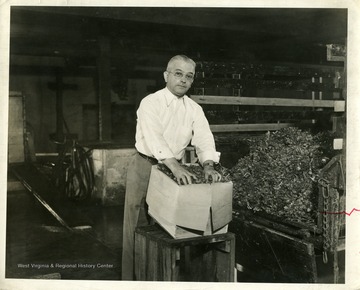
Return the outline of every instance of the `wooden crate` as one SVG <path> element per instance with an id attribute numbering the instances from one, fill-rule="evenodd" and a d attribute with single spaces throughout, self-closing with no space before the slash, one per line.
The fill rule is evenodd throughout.
<path id="1" fill-rule="evenodd" d="M 140 281 L 186 281 L 209 282 L 234 282 L 235 252 L 235 236 L 231 233 L 182 239 L 173 239 L 162 229 L 157 225 L 141 227 L 136 229 L 135 236 L 135 271 L 136 279 Z"/>
<path id="2" fill-rule="evenodd" d="M 230 223 L 229 228 L 236 236 L 237 243 L 236 246 L 236 263 L 242 265 L 245 269 L 243 274 L 249 276 L 246 281 L 253 282 L 259 282 L 272 283 L 276 282 L 287 283 L 317 283 L 317 270 L 314 244 L 303 238 L 299 238 L 259 224 L 253 221 L 245 220 L 234 217 L 233 221 Z"/>

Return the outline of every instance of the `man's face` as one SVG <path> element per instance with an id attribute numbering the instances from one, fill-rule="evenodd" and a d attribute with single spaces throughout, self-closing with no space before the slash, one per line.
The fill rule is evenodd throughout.
<path id="1" fill-rule="evenodd" d="M 168 69 L 169 70 L 164 72 L 164 77 L 167 87 L 172 93 L 178 97 L 183 97 L 190 88 L 192 84 L 193 79 L 195 72 L 195 67 L 191 63 L 180 60 L 175 60 Z"/>

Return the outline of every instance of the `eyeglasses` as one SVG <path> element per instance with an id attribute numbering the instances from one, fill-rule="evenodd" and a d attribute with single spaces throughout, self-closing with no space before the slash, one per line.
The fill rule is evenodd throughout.
<path id="1" fill-rule="evenodd" d="M 184 73 L 180 72 L 181 71 L 172 72 L 168 71 L 168 73 L 171 73 L 176 77 L 174 78 L 181 79 L 184 77 Z M 193 82 L 194 80 L 194 76 L 190 74 L 186 74 L 185 77 L 186 80 L 190 82 Z"/>

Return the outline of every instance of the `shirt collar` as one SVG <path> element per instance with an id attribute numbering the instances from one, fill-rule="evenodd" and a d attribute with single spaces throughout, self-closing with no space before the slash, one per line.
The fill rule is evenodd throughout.
<path id="1" fill-rule="evenodd" d="M 169 107 L 173 101 L 176 101 L 180 99 L 178 97 L 171 93 L 167 87 L 164 88 L 164 93 L 166 101 L 167 106 Z M 180 98 L 181 101 L 182 99 L 182 101 L 185 106 L 185 99 L 186 95 L 184 95 L 184 96 Z"/>

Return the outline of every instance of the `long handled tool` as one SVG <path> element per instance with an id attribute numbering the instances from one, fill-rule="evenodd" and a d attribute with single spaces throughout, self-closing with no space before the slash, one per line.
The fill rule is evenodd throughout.
<path id="1" fill-rule="evenodd" d="M 70 231 L 82 230 L 86 230 L 91 229 L 91 226 L 86 225 L 82 226 L 70 227 L 60 215 L 46 202 L 44 198 L 42 198 L 40 194 L 39 194 L 29 185 L 27 181 L 23 178 L 15 171 L 13 173 L 20 181 L 28 191 L 32 193 L 37 200 L 52 214 L 60 224 Z"/>

